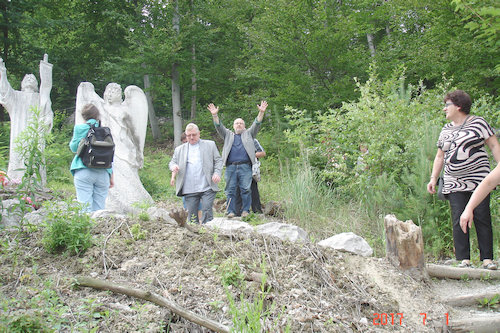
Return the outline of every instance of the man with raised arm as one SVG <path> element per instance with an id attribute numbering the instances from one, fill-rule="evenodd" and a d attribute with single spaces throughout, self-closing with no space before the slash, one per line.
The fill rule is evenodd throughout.
<path id="1" fill-rule="evenodd" d="M 249 129 L 246 129 L 244 120 L 240 118 L 235 119 L 233 123 L 234 132 L 224 127 L 220 121 L 218 116 L 219 108 L 212 103 L 208 105 L 208 110 L 211 112 L 217 133 L 224 139 L 224 144 L 222 154 L 222 161 L 226 168 L 225 178 L 226 182 L 227 210 L 228 218 L 233 218 L 236 214 L 235 206 L 236 200 L 236 187 L 240 189 L 242 200 L 242 217 L 248 216 L 251 204 L 252 165 L 256 163 L 254 139 L 260 129 L 262 120 L 268 105 L 266 101 L 261 101 L 261 104 L 257 106 L 259 111 L 258 115 Z"/>

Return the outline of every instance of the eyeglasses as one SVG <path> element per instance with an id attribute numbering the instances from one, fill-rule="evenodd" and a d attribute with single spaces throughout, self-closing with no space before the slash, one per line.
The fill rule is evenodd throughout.
<path id="1" fill-rule="evenodd" d="M 450 106 L 450 105 L 454 105 L 454 103 L 448 102 L 449 103 L 445 103 L 444 107 L 446 108 Z"/>

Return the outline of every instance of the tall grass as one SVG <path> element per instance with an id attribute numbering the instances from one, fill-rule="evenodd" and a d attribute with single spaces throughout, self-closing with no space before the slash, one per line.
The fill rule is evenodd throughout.
<path id="1" fill-rule="evenodd" d="M 353 232 L 366 239 L 374 249 L 376 255 L 383 255 L 385 243 L 384 238 L 383 221 L 380 217 L 374 218 L 367 213 L 358 199 L 354 198 L 347 201 L 337 194 L 335 190 L 325 185 L 318 173 L 309 163 L 307 159 L 302 159 L 300 163 L 290 165 L 288 161 L 281 165 L 282 177 L 278 178 L 281 198 L 284 206 L 284 215 L 285 221 L 299 226 L 308 232 L 313 241 L 318 241 L 343 232 Z M 264 187 L 273 186 L 263 182 Z M 266 182 L 271 182 L 276 178 L 271 178 Z"/>

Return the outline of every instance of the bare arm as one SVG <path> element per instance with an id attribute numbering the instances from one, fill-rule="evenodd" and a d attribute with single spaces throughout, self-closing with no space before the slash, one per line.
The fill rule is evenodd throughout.
<path id="1" fill-rule="evenodd" d="M 214 123 L 218 124 L 216 125 L 220 124 L 219 117 L 218 118 L 219 107 L 217 107 L 212 103 L 211 102 L 208 106 L 208 110 L 211 112 L 213 119 Z"/>
<path id="2" fill-rule="evenodd" d="M 470 229 L 473 219 L 473 211 L 486 197 L 496 186 L 500 184 L 500 164 L 498 164 L 494 170 L 483 180 L 475 190 L 463 212 L 460 218 L 460 225 L 464 233 L 468 232 L 467 231 L 467 225 Z"/>
<path id="3" fill-rule="evenodd" d="M 435 188 L 437 181 L 437 179 L 443 167 L 444 163 L 444 151 L 439 148 L 438 148 L 434 161 L 429 183 L 427 185 L 427 191 L 432 194 L 436 193 L 436 188 Z"/>
<path id="4" fill-rule="evenodd" d="M 500 145 L 496 136 L 494 135 L 493 135 L 489 137 L 485 142 L 491 151 L 494 158 L 497 163 L 500 163 Z"/>
<path id="5" fill-rule="evenodd" d="M 266 111 L 268 105 L 267 101 L 261 101 L 261 104 L 257 106 L 259 111 L 257 118 L 256 118 L 258 122 L 262 122 L 264 115 Z"/>

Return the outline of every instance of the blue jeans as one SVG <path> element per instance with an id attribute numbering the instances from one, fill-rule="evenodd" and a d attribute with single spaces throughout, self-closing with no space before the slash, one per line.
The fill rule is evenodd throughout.
<path id="1" fill-rule="evenodd" d="M 190 222 L 199 223 L 198 214 L 198 210 L 202 210 L 202 224 L 204 224 L 212 220 L 213 220 L 213 202 L 217 193 L 211 189 L 204 192 L 194 193 L 190 193 L 183 196 L 185 205 L 188 212 L 188 221 Z M 198 208 L 201 204 L 201 209 Z"/>
<path id="2" fill-rule="evenodd" d="M 108 194 L 110 183 L 110 175 L 106 169 L 97 169 L 85 168 L 76 170 L 74 174 L 74 183 L 78 202 L 82 203 L 84 207 L 84 211 L 91 212 L 105 208 L 105 202 Z"/>
<path id="3" fill-rule="evenodd" d="M 225 191 L 228 202 L 228 207 L 227 212 L 228 214 L 232 213 L 236 215 L 236 189 L 239 187 L 242 201 L 242 212 L 244 211 L 249 212 L 252 201 L 251 194 L 252 172 L 252 168 L 250 164 L 241 164 L 237 165 L 227 165 L 225 173 L 226 187 Z"/>

